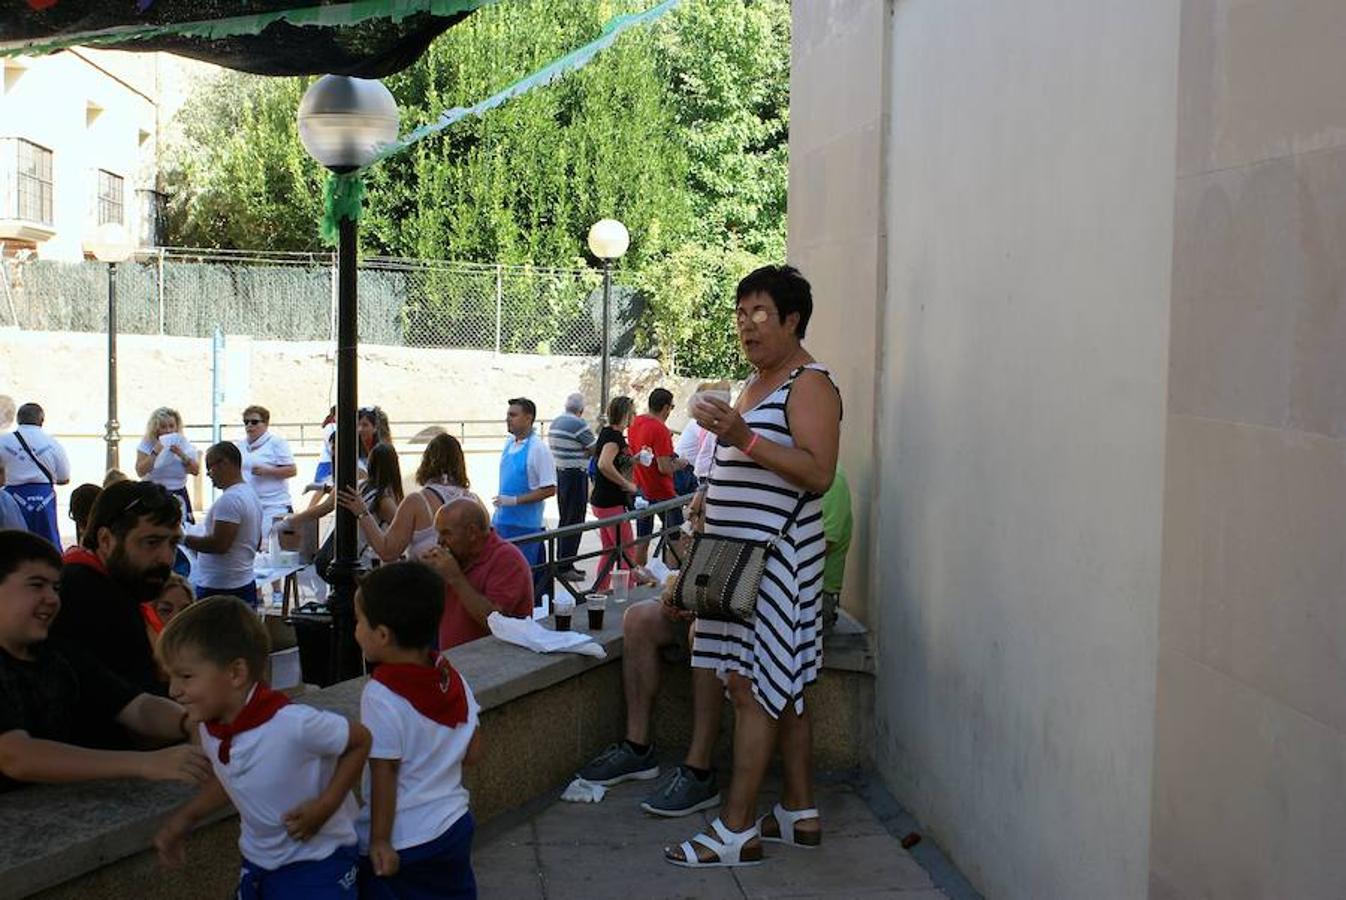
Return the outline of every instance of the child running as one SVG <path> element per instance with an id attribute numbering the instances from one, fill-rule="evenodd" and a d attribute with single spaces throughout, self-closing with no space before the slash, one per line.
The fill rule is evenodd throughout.
<path id="1" fill-rule="evenodd" d="M 356 596 L 356 639 L 374 671 L 362 694 L 361 719 L 373 736 L 365 796 L 369 802 L 361 817 L 360 832 L 368 854 L 361 861 L 361 896 L 367 898 L 474 898 L 478 895 L 469 855 L 475 824 L 469 809 L 469 794 L 462 782 L 462 765 L 473 763 L 479 752 L 478 705 L 467 683 L 445 658 L 432 651 L 444 608 L 445 584 L 436 572 L 419 562 L 399 562 L 380 567 L 365 577 Z"/>
<path id="2" fill-rule="evenodd" d="M 369 731 L 341 716 L 289 700 L 260 681 L 268 656 L 268 638 L 255 612 L 237 598 L 216 596 L 200 600 L 174 617 L 161 634 L 159 651 L 170 678 L 170 693 L 200 724 L 200 740 L 217 778 L 171 816 L 154 840 L 163 861 L 170 866 L 185 862 L 184 839 L 202 817 L 231 801 L 240 813 L 242 868 L 237 896 L 241 900 L 269 900 L 273 898 L 352 898 L 357 896 L 357 841 L 354 823 L 357 810 L 351 790 L 359 778 L 370 747 Z"/>

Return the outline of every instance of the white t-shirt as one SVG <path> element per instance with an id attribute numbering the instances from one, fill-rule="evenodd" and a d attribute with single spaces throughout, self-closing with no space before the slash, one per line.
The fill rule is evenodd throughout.
<path id="1" fill-rule="evenodd" d="M 556 463 L 551 451 L 544 440 L 535 436 L 532 440 L 526 444 L 529 448 L 527 467 L 530 491 L 557 484 Z M 508 456 L 521 452 L 525 444 L 512 439 L 503 452 Z"/>
<path id="2" fill-rule="evenodd" d="M 17 425 L 16 431 L 22 434 L 29 447 L 51 474 L 56 483 L 67 482 L 70 477 L 70 465 L 64 448 L 37 425 Z M 0 436 L 0 451 L 3 455 L 6 473 L 6 483 L 11 485 L 28 484 L 49 484 L 48 480 L 19 442 L 13 431 Z"/>
<path id="3" fill-rule="evenodd" d="M 679 436 L 674 449 L 677 457 L 692 461 L 694 474 L 699 478 L 708 477 L 713 463 L 717 437 L 712 433 L 707 432 L 694 420 L 690 420 Z"/>
<path id="4" fill-rule="evenodd" d="M 268 431 L 259 440 L 257 444 L 251 446 L 246 439 L 238 443 L 243 457 L 243 472 L 245 480 L 252 486 L 265 510 L 283 510 L 292 504 L 288 486 L 288 479 L 254 475 L 252 471 L 253 465 L 276 466 L 294 465 L 295 461 L 286 440 L 278 434 Z"/>
<path id="5" fill-rule="evenodd" d="M 295 862 L 325 859 L 340 848 L 357 844 L 354 821 L 358 807 L 350 793 L 320 831 L 302 843 L 289 837 L 283 823 L 284 816 L 299 805 L 318 797 L 331 781 L 338 758 L 349 742 L 349 724 L 343 716 L 294 702 L 279 710 L 268 722 L 232 737 L 229 764 L 220 763 L 218 752 L 220 741 L 210 736 L 203 723 L 200 727 L 201 744 L 218 778 L 239 813 L 241 821 L 240 849 L 245 860 L 268 870 Z"/>
<path id="6" fill-rule="evenodd" d="M 194 445 L 181 434 L 171 433 L 162 436 L 158 439 L 163 448 L 154 458 L 154 465 L 144 479 L 160 484 L 170 491 L 182 490 L 186 486 L 187 472 L 183 460 L 171 451 L 170 446 L 178 445 L 190 461 L 198 458 L 198 452 Z M 153 454 L 154 441 L 142 440 L 137 449 L 140 453 Z"/>
<path id="7" fill-rule="evenodd" d="M 236 523 L 240 526 L 233 543 L 225 553 L 199 552 L 192 574 L 196 586 L 226 589 L 242 588 L 254 580 L 255 556 L 262 537 L 262 509 L 254 490 L 246 483 L 239 483 L 228 488 L 218 497 L 205 516 L 202 528 L 203 535 L 213 534 L 217 522 Z"/>
<path id="8" fill-rule="evenodd" d="M 372 732 L 373 742 L 370 759 L 400 759 L 397 782 L 397 803 L 391 839 L 394 849 L 400 851 L 430 842 L 440 836 L 469 810 L 469 793 L 462 783 L 462 762 L 478 725 L 479 705 L 464 679 L 468 710 L 467 721 L 455 728 L 449 728 L 422 715 L 404 698 L 372 678 L 364 687 L 361 699 L 361 722 Z M 366 766 L 363 795 L 367 801 L 360 813 L 357 827 L 362 851 L 367 850 L 369 840 L 370 790 L 369 772 Z"/>

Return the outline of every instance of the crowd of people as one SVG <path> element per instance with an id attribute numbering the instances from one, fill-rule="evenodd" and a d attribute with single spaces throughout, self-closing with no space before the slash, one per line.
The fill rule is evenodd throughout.
<path id="1" fill-rule="evenodd" d="M 525 396 L 508 400 L 498 492 L 487 501 L 472 492 L 461 442 L 444 432 L 427 441 L 415 474 L 416 490 L 405 494 L 387 415 L 376 406 L 358 410 L 359 486 L 333 488 L 335 410 L 329 417 L 308 507 L 294 510 L 289 483 L 299 472 L 286 438 L 270 430 L 270 411 L 254 404 L 243 411 L 244 439 L 197 450 L 174 409 L 156 409 L 136 450 L 135 480 L 110 472 L 102 485 L 80 484 L 69 497 L 77 544 L 61 553 L 54 488 L 70 481 L 70 464 L 35 403 L 18 408 L 16 429 L 0 441 L 0 791 L 21 784 L 130 776 L 200 783 L 201 792 L 168 820 L 155 842 L 166 862 L 181 861 L 186 833 L 215 809 L 232 802 L 242 817 L 240 896 L 431 896 L 474 896 L 469 854 L 473 825 L 461 770 L 478 755 L 477 701 L 441 651 L 487 635 L 490 615 L 532 616 L 545 543 L 519 540 L 544 530 L 544 504 L 555 496 L 562 529 L 594 517 L 623 521 L 600 529 L 599 590 L 618 570 L 646 583 L 655 515 L 638 517 L 634 534 L 626 513 L 656 503 L 660 533 L 700 533 L 747 541 L 773 535 L 752 621 L 709 620 L 663 599 L 632 603 L 623 617 L 627 735 L 578 773 L 604 786 L 661 774 L 649 729 L 664 653 L 679 647 L 690 664 L 696 725 L 685 761 L 665 774 L 641 808 L 674 817 L 722 804 L 711 753 L 726 695 L 735 709 L 733 776 L 720 815 L 707 831 L 664 853 L 677 866 L 738 865 L 761 861 L 763 841 L 815 847 L 822 835 L 813 800 L 809 688 L 820 672 L 823 630 L 835 619 L 850 531 L 850 492 L 836 463 L 842 405 L 831 375 L 801 346 L 813 308 L 809 284 L 791 267 L 766 267 L 743 280 L 736 294 L 738 335 L 754 373 L 733 403 L 728 383 L 704 383 L 687 403 L 692 420 L 676 441 L 667 425 L 676 397 L 662 387 L 649 394 L 641 413 L 630 396 L 613 397 L 597 430 L 585 418 L 584 396 L 572 394 L 543 439 L 536 428 L 537 407 Z M 339 506 L 356 516 L 365 575 L 356 594 L 356 640 L 374 673 L 363 691 L 360 722 L 291 702 L 264 682 L 269 648 L 260 617 L 255 558 L 270 538 L 327 515 Z M 778 748 L 785 768 L 784 796 L 766 816 L 757 817 L 758 792 L 769 761 Z M 203 470 L 219 493 L 198 522 L 186 481 Z M 559 577 L 577 578 L 578 532 L 557 541 Z M 315 561 L 320 575 L 332 558 L 329 544 Z"/>

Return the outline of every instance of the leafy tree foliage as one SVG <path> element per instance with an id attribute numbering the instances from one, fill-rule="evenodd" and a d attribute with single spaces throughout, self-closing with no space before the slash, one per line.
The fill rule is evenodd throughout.
<path id="1" fill-rule="evenodd" d="M 759 263 L 784 258 L 788 125 L 789 0 L 689 0 L 656 28 L 630 32 L 586 68 L 478 118 L 466 120 L 373 168 L 361 235 L 366 250 L 388 255 L 553 266 L 585 265 L 587 228 L 599 217 L 621 218 L 632 232 L 631 250 L 618 266 L 618 279 L 639 285 L 649 300 L 642 331 L 645 346 L 690 374 L 721 375 L 741 366 L 733 343 L 732 294 L 736 279 Z M 293 116 L 308 81 L 228 74 L 206 88 L 183 110 L 181 140 L 167 156 L 170 241 L 191 246 L 289 250 L 320 249 L 317 230 L 323 174 L 299 144 Z M 439 38 L 416 64 L 386 81 L 402 108 L 404 129 L 432 120 L 446 109 L 475 102 L 592 38 L 614 14 L 648 7 L 648 0 L 513 0 L 484 8 Z"/>

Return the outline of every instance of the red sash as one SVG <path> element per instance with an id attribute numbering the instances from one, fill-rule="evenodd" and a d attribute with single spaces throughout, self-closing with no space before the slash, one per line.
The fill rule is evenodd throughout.
<path id="1" fill-rule="evenodd" d="M 372 678 L 408 701 L 419 713 L 440 724 L 450 727 L 456 727 L 466 722 L 468 710 L 465 689 L 461 676 L 444 656 L 432 657 L 428 664 L 381 664 L 373 672 Z"/>
<path id="2" fill-rule="evenodd" d="M 263 683 L 258 682 L 246 704 L 232 722 L 227 724 L 217 721 L 208 721 L 204 723 L 208 733 L 221 741 L 218 752 L 218 757 L 221 763 L 228 764 L 230 759 L 230 750 L 232 737 L 266 723 L 282 708 L 289 704 L 291 700 L 282 693 L 273 690 Z"/>
<path id="3" fill-rule="evenodd" d="M 110 575 L 104 563 L 94 552 L 82 547 L 72 547 L 63 554 L 63 563 L 67 565 L 81 565 L 91 568 L 105 576 Z"/>

